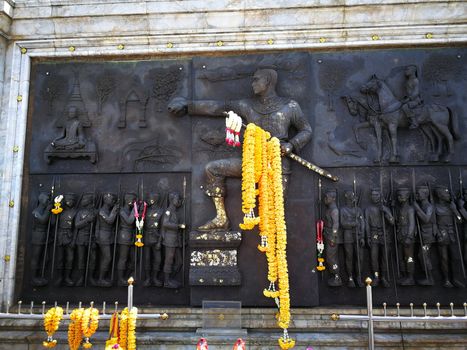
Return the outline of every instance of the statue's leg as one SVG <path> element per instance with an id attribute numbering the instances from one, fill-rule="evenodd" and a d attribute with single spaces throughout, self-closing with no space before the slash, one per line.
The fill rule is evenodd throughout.
<path id="1" fill-rule="evenodd" d="M 152 268 L 152 285 L 158 287 L 164 286 L 163 285 L 163 281 L 161 281 L 158 277 L 159 272 L 161 268 L 161 261 L 162 257 L 160 244 L 157 244 L 152 247 L 154 260 Z"/>
<path id="2" fill-rule="evenodd" d="M 339 257 L 338 250 L 339 245 L 336 243 L 326 239 L 325 246 L 325 254 L 328 267 L 328 271 L 331 273 L 331 277 L 328 279 L 327 284 L 332 287 L 337 287 L 342 286 L 342 281 L 339 274 Z"/>
<path id="3" fill-rule="evenodd" d="M 462 259 L 460 254 L 459 247 L 456 243 L 452 243 L 448 245 L 449 249 L 449 253 L 451 266 L 452 276 L 452 282 L 456 287 L 460 288 L 464 288 L 465 286 L 463 275 L 462 265 Z"/>
<path id="4" fill-rule="evenodd" d="M 72 281 L 71 275 L 73 267 L 74 253 L 74 247 L 70 245 L 66 245 L 64 248 L 66 249 L 65 257 L 65 269 L 64 282 L 66 286 L 73 286 L 74 284 L 73 279 Z"/>
<path id="5" fill-rule="evenodd" d="M 449 276 L 449 268 L 448 253 L 448 249 L 447 245 L 443 244 L 438 244 L 438 248 L 440 259 L 441 270 L 444 278 L 444 282 L 443 286 L 447 288 L 452 288 L 453 286 L 450 281 Z"/>
<path id="6" fill-rule="evenodd" d="M 241 159 L 237 158 L 231 158 L 229 159 L 224 159 L 212 161 L 206 165 L 205 170 L 207 179 L 206 186 L 206 194 L 213 199 L 216 210 L 216 217 L 203 225 L 199 226 L 198 230 L 202 231 L 221 230 L 229 230 L 229 221 L 225 210 L 224 199 L 226 194 L 225 181 L 225 177 L 241 177 L 242 165 Z"/>
<path id="7" fill-rule="evenodd" d="M 32 285 L 37 286 L 43 286 L 47 284 L 47 280 L 44 278 L 40 276 L 41 272 L 41 262 L 45 245 L 37 244 L 32 244 L 31 265 L 30 263 L 31 269 L 32 279 L 31 281 Z"/>
<path id="8" fill-rule="evenodd" d="M 125 273 L 127 266 L 128 256 L 130 248 L 130 246 L 125 244 L 119 244 L 118 247 L 119 250 L 117 266 L 117 274 L 118 282 L 117 282 L 119 286 L 126 286 L 127 282 L 125 277 Z"/>
<path id="9" fill-rule="evenodd" d="M 143 285 L 145 287 L 149 287 L 151 284 L 151 272 L 152 268 L 151 259 L 153 248 L 154 245 L 145 244 L 146 249 L 143 254 L 144 260 L 145 280 L 144 278 Z"/>
<path id="10" fill-rule="evenodd" d="M 62 245 L 57 245 L 56 250 L 56 261 L 55 266 L 52 267 L 57 270 L 57 278 L 55 282 L 54 282 L 56 286 L 57 286 L 61 285 L 63 277 L 64 261 L 64 251 L 65 247 Z"/>
<path id="11" fill-rule="evenodd" d="M 164 272 L 164 287 L 167 288 L 172 288 L 172 289 L 180 287 L 180 283 L 174 279 L 170 278 L 170 276 L 172 272 L 174 263 L 176 250 L 176 247 L 167 247 L 166 245 L 165 250 L 165 257 L 163 270 Z"/>
<path id="12" fill-rule="evenodd" d="M 398 163 L 399 161 L 397 145 L 397 124 L 393 123 L 392 123 L 388 125 L 388 126 L 391 142 L 391 146 L 392 150 L 391 155 L 389 162 L 392 163 Z"/>
<path id="13" fill-rule="evenodd" d="M 354 243 L 344 243 L 345 261 L 346 271 L 348 275 L 348 286 L 352 288 L 355 287 L 354 276 L 353 277 L 354 250 Z"/>
<path id="14" fill-rule="evenodd" d="M 87 246 L 79 244 L 81 245 L 77 245 L 78 266 L 78 272 L 79 278 L 77 282 L 74 284 L 77 286 L 82 286 L 84 283 L 85 272 L 86 264 L 86 247 Z"/>
<path id="15" fill-rule="evenodd" d="M 380 270 L 379 265 L 379 245 L 377 242 L 373 242 L 370 249 L 371 263 L 372 268 L 374 277 L 372 285 L 376 287 L 379 283 L 379 274 Z"/>
<path id="16" fill-rule="evenodd" d="M 100 258 L 99 275 L 97 285 L 101 286 L 102 287 L 109 287 L 111 286 L 111 282 L 107 280 L 106 281 L 106 276 L 109 270 L 111 261 L 111 245 L 109 244 L 99 244 L 98 247 L 99 247 L 100 255 L 99 260 Z"/>

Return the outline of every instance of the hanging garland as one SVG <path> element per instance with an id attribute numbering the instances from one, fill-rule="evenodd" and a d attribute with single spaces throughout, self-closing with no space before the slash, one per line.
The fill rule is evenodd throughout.
<path id="1" fill-rule="evenodd" d="M 60 307 L 53 307 L 47 311 L 47 312 L 44 316 L 44 328 L 47 334 L 47 340 L 43 342 L 43 346 L 47 348 L 52 348 L 56 346 L 57 340 L 53 338 L 54 333 L 58 330 L 60 322 L 63 316 L 63 309 Z"/>
<path id="2" fill-rule="evenodd" d="M 316 221 L 316 238 L 317 254 L 317 258 L 318 264 L 316 268 L 319 271 L 323 271 L 325 270 L 324 259 L 323 252 L 324 254 L 324 244 L 323 235 L 324 221 L 320 219 Z"/>
<path id="3" fill-rule="evenodd" d="M 147 208 L 147 204 L 144 200 L 139 202 L 140 206 L 140 208 L 138 208 L 138 203 L 136 200 L 133 205 L 133 206 L 135 221 L 137 229 L 135 245 L 137 247 L 143 247 L 144 243 L 142 242 L 143 234 L 144 221 L 145 219 Z M 142 207 L 141 220 L 140 218 L 140 214 L 139 212 L 141 207 Z"/>
<path id="4" fill-rule="evenodd" d="M 90 307 L 84 310 L 81 321 L 81 327 L 83 335 L 85 339 L 83 346 L 86 350 L 92 347 L 92 343 L 88 340 L 96 331 L 98 327 L 98 323 L 99 313 L 98 309 Z"/>
<path id="5" fill-rule="evenodd" d="M 82 342 L 83 335 L 82 328 L 82 320 L 84 309 L 82 308 L 74 309 L 70 315 L 70 323 L 68 329 L 68 343 L 71 350 L 78 350 Z"/>
<path id="6" fill-rule="evenodd" d="M 279 310 L 277 317 L 279 327 L 283 328 L 283 335 L 279 339 L 279 344 L 282 349 L 289 349 L 294 347 L 295 341 L 289 337 L 287 329 L 290 323 L 290 301 L 288 272 L 286 252 L 287 238 L 286 224 L 285 222 L 280 141 L 274 137 L 270 139 L 270 134 L 253 124 L 248 124 L 244 135 L 242 169 L 242 210 L 245 214 L 243 222 L 239 227 L 244 230 L 250 230 L 259 224 L 259 228 L 261 240 L 258 249 L 266 254 L 268 265 L 268 273 L 269 287 L 263 291 L 264 295 L 275 299 Z M 258 208 L 259 217 L 255 217 L 256 198 L 257 194 L 259 198 Z M 258 192 L 255 188 L 258 183 Z M 275 288 L 278 282 L 278 289 Z"/>
<path id="7" fill-rule="evenodd" d="M 136 325 L 137 313 L 138 311 L 136 307 L 133 307 L 130 312 L 126 307 L 122 312 L 121 316 L 119 334 L 120 332 L 120 339 L 119 344 L 121 349 L 126 350 L 136 350 Z"/>
<path id="8" fill-rule="evenodd" d="M 105 350 L 120 350 L 122 349 L 118 343 L 119 339 L 119 316 L 118 312 L 114 312 L 112 316 L 110 321 L 109 336 L 108 340 L 106 342 Z"/>
<path id="9" fill-rule="evenodd" d="M 245 133 L 242 154 L 242 210 L 244 214 L 243 223 L 240 224 L 240 228 L 244 230 L 252 230 L 259 222 L 259 217 L 255 217 L 254 209 L 256 206 L 256 197 L 255 174 L 255 135 L 257 127 L 253 124 L 248 124 Z"/>
<path id="10" fill-rule="evenodd" d="M 60 214 L 63 210 L 63 207 L 61 207 L 61 202 L 63 199 L 63 195 L 59 195 L 54 198 L 54 208 L 52 209 L 51 210 L 52 213 L 56 215 Z"/>

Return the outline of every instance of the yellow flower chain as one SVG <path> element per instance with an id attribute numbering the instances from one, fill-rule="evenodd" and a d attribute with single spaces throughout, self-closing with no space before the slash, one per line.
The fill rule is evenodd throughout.
<path id="1" fill-rule="evenodd" d="M 261 176 L 259 182 L 259 218 L 260 216 L 259 228 L 261 240 L 258 249 L 262 252 L 267 253 L 270 249 L 268 233 L 270 230 L 270 222 L 268 213 L 269 213 L 271 202 L 270 203 L 269 192 L 268 169 L 269 165 L 268 160 L 268 151 L 267 142 L 271 135 L 260 128 L 256 128 L 261 132 L 256 132 L 262 137 L 258 139 L 262 147 L 257 150 L 262 152 L 261 161 L 262 159 L 261 170 Z"/>
<path id="2" fill-rule="evenodd" d="M 44 316 L 44 328 L 48 336 L 46 341 L 43 341 L 43 346 L 47 348 L 52 348 L 56 346 L 57 340 L 53 339 L 54 333 L 58 330 L 60 322 L 63 316 L 63 309 L 60 307 L 53 307 L 47 311 L 47 312 Z"/>
<path id="3" fill-rule="evenodd" d="M 95 308 L 88 308 L 84 310 L 81 321 L 81 327 L 84 338 L 85 336 L 85 341 L 83 345 L 84 349 L 88 349 L 92 347 L 92 343 L 88 340 L 96 331 L 98 327 L 99 311 Z"/>
<path id="4" fill-rule="evenodd" d="M 269 204 L 268 211 L 264 216 L 268 223 L 266 232 L 269 248 L 266 254 L 268 265 L 268 279 L 270 283 L 269 287 L 262 292 L 267 297 L 276 298 L 280 295 L 275 285 L 278 278 L 278 268 L 276 254 L 276 238 L 275 209 L 276 205 L 275 200 L 275 193 L 277 189 L 274 186 L 274 173 L 275 169 L 273 168 L 274 142 L 267 142 L 267 153 L 268 163 L 265 175 L 268 183 L 268 193 L 263 196 L 267 199 Z"/>
<path id="5" fill-rule="evenodd" d="M 285 220 L 282 178 L 282 171 L 280 149 L 280 143 L 277 138 L 273 138 L 269 141 L 273 144 L 272 154 L 273 186 L 275 190 L 274 196 L 275 198 L 275 213 L 276 235 L 276 256 L 278 267 L 279 291 L 279 299 L 280 301 L 278 325 L 284 329 L 288 328 L 290 320 L 290 303 L 289 288 L 288 271 L 286 255 L 287 236 Z"/>
<path id="6" fill-rule="evenodd" d="M 78 350 L 82 342 L 83 333 L 81 324 L 84 311 L 84 308 L 78 308 L 74 309 L 70 315 L 70 323 L 68 329 L 68 343 L 71 350 Z"/>
<path id="7" fill-rule="evenodd" d="M 127 307 L 122 311 L 120 323 L 120 340 L 119 344 L 122 350 L 136 350 L 136 325 L 137 313 L 138 311 L 136 307 L 133 307 L 130 312 Z"/>
<path id="8" fill-rule="evenodd" d="M 255 147 L 256 131 L 257 127 L 251 123 L 247 127 L 244 136 L 244 140 L 242 154 L 243 159 L 242 164 L 242 210 L 244 214 L 243 222 L 239 225 L 242 230 L 252 230 L 259 222 L 259 218 L 255 217 L 254 210 L 256 206 L 256 197 L 255 174 Z"/>
<path id="9" fill-rule="evenodd" d="M 275 298 L 279 307 L 278 318 L 278 326 L 284 329 L 284 334 L 278 341 L 282 349 L 289 349 L 295 346 L 295 341 L 288 336 L 287 329 L 290 323 L 290 305 L 289 282 L 286 252 L 287 240 L 287 233 L 285 220 L 282 175 L 282 164 L 280 148 L 280 141 L 274 137 L 269 140 L 270 134 L 253 124 L 249 124 L 244 135 L 242 169 L 242 210 L 245 214 L 243 222 L 239 227 L 244 230 L 252 230 L 258 223 L 261 241 L 257 248 L 262 252 L 266 253 L 268 264 L 268 279 L 270 283 L 268 288 L 263 290 L 263 294 L 267 297 Z M 255 218 L 256 196 L 259 196 L 258 204 L 259 216 Z M 255 189 L 258 183 L 258 191 Z M 278 282 L 278 289 L 275 288 Z"/>

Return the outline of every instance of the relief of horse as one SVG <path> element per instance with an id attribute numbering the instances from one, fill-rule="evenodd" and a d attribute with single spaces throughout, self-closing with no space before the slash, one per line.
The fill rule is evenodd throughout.
<path id="1" fill-rule="evenodd" d="M 389 162 L 394 163 L 399 163 L 399 155 L 397 146 L 398 130 L 400 128 L 408 129 L 410 124 L 409 119 L 402 109 L 402 103 L 398 100 L 384 81 L 373 75 L 369 81 L 361 87 L 360 91 L 367 96 L 367 102 L 360 98 L 344 97 L 350 112 L 353 115 L 361 115 L 365 117 L 366 121 L 357 124 L 353 127 L 355 136 L 357 143 L 361 144 L 358 133 L 359 129 L 372 127 L 375 131 L 377 142 L 377 157 L 374 162 L 382 162 L 382 132 L 383 128 L 387 129 L 389 133 L 390 143 L 390 157 Z M 418 121 L 420 129 L 430 144 L 431 154 L 427 160 L 432 161 L 439 161 L 443 154 L 443 147 L 447 150 L 442 160 L 446 162 L 450 161 L 453 154 L 453 141 L 460 138 L 458 124 L 457 116 L 451 108 L 435 104 L 422 106 L 418 111 Z M 376 103 L 372 103 L 371 96 L 376 96 Z"/>

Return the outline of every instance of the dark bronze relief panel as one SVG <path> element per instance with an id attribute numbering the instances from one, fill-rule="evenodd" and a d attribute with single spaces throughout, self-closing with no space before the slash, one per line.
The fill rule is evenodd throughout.
<path id="1" fill-rule="evenodd" d="M 467 79 L 465 48 L 305 53 L 275 53 L 259 55 L 193 57 L 182 60 L 153 60 L 133 62 L 47 62 L 32 65 L 32 98 L 27 137 L 29 149 L 24 186 L 18 277 L 18 290 L 23 300 L 41 298 L 75 301 L 77 293 L 85 300 L 103 292 L 107 300 L 124 297 L 123 279 L 135 273 L 138 303 L 149 305 L 200 305 L 204 299 L 241 300 L 244 306 L 273 306 L 273 301 L 263 297 L 263 289 L 268 287 L 266 258 L 256 249 L 260 240 L 257 231 L 241 231 L 237 225 L 242 221 L 240 167 L 241 149 L 227 146 L 223 111 L 233 110 L 243 117 L 243 123 L 254 122 L 280 138 L 285 148 L 339 177 L 337 184 L 284 157 L 283 166 L 286 189 L 287 248 L 292 307 L 324 305 L 362 305 L 366 302 L 363 281 L 368 275 L 375 281 L 374 302 L 463 302 L 465 279 L 461 258 L 466 259 L 467 214 L 462 183 L 467 174 L 465 150 Z M 316 233 L 322 221 L 325 271 L 317 271 Z M 60 216 L 49 213 L 58 194 L 64 195 Z M 146 213 L 142 234 L 143 248 L 134 248 L 140 233 L 136 223 Z M 138 219 L 134 220 L 134 205 L 136 201 Z M 94 233 L 89 246 L 89 231 Z"/>
<path id="2" fill-rule="evenodd" d="M 384 50 L 371 52 L 367 51 L 313 54 L 311 62 L 313 87 L 310 96 L 316 101 L 313 105 L 313 114 L 317 116 L 315 127 L 315 146 L 312 158 L 322 166 L 345 166 L 383 164 L 423 165 L 445 163 L 459 164 L 465 161 L 461 151 L 466 145 L 466 140 L 462 136 L 465 131 L 465 79 L 467 72 L 465 65 L 465 49 L 413 50 Z"/>
<path id="3" fill-rule="evenodd" d="M 175 94 L 186 94 L 189 88 L 190 74 L 190 61 L 139 61 L 141 62 L 72 63 L 47 63 L 35 65 L 33 72 L 33 86 L 34 102 L 30 125 L 34 131 L 30 139 L 30 154 L 29 167 L 31 173 L 58 172 L 108 173 L 168 171 L 185 171 L 190 169 L 190 156 L 191 122 L 187 118 L 179 120 L 170 116 L 167 110 L 167 103 Z"/>
<path id="4" fill-rule="evenodd" d="M 25 205 L 21 230 L 20 255 L 22 262 L 23 275 L 19 274 L 18 285 L 22 285 L 21 298 L 29 300 L 90 301 L 126 301 L 126 281 L 131 275 L 136 280 L 135 287 L 139 302 L 143 305 L 158 304 L 187 305 L 189 301 L 189 290 L 187 286 L 187 268 L 184 262 L 187 251 L 185 230 L 180 229 L 173 235 L 164 228 L 171 222 L 185 223 L 189 226 L 191 211 L 191 196 L 188 190 L 191 186 L 190 173 L 155 173 L 149 174 L 81 174 L 39 175 L 31 176 L 28 195 L 31 200 Z M 140 216 L 143 210 L 139 198 L 143 198 L 147 205 L 142 235 L 143 247 L 137 249 L 133 243 L 136 225 L 123 222 L 134 215 L 133 209 L 129 212 L 127 202 L 137 200 Z M 41 198 L 49 195 L 53 183 L 54 195 L 63 194 L 62 213 L 52 214 L 41 225 L 36 214 L 41 212 Z M 170 204 L 174 194 L 185 200 L 172 208 Z M 175 255 L 170 264 L 165 264 L 165 258 L 171 250 Z M 166 280 L 164 270 L 171 272 Z M 175 289 L 167 282 L 177 283 Z M 72 205 L 68 205 L 70 198 L 75 200 Z M 48 201 L 48 209 L 54 206 Z M 89 226 L 84 225 L 89 217 Z"/>

